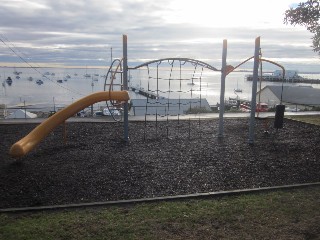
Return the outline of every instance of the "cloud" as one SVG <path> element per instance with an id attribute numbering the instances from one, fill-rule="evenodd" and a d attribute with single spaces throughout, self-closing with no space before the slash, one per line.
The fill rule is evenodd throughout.
<path id="1" fill-rule="evenodd" d="M 110 50 L 112 46 L 114 57 L 122 57 L 122 34 L 128 34 L 128 48 L 129 60 L 133 64 L 138 63 L 146 59 L 154 59 L 166 57 L 187 57 L 206 60 L 212 63 L 220 63 L 223 39 L 228 39 L 228 61 L 237 62 L 253 54 L 254 48 L 254 39 L 260 35 L 264 55 L 276 59 L 314 59 L 318 55 L 311 50 L 311 34 L 305 29 L 298 27 L 287 26 L 283 24 L 283 13 L 293 2 L 288 0 L 278 1 L 274 0 L 252 1 L 245 0 L 215 1 L 212 7 L 212 1 L 200 0 L 196 1 L 168 0 L 157 1 L 135 0 L 121 0 L 117 1 L 103 0 L 86 1 L 82 0 L 62 0 L 48 1 L 32 0 L 26 1 L 18 0 L 2 1 L 2 6 L 0 10 L 0 19 L 2 24 L 0 28 L 1 38 L 10 46 L 34 61 L 44 62 L 49 64 L 59 62 L 66 65 L 104 65 L 110 61 Z M 20 61 L 3 43 L 0 47 L 0 62 Z M 319 66 L 317 61 L 314 66 Z"/>

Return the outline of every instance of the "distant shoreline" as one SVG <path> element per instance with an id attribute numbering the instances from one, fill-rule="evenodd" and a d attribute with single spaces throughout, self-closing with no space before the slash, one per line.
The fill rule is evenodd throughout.
<path id="1" fill-rule="evenodd" d="M 19 68 L 24 69 L 33 68 L 40 69 L 44 68 L 49 69 L 105 69 L 111 67 L 107 65 L 105 66 L 31 66 L 33 67 L 27 66 L 0 66 L 0 68 Z M 298 71 L 300 75 L 301 74 L 320 74 L 320 71 L 314 71 L 316 72 L 308 71 Z M 236 72 L 242 72 L 244 73 L 249 72 L 247 73 L 252 72 L 252 70 L 240 69 L 238 70 L 233 71 Z M 275 70 L 267 70 L 262 73 L 271 73 Z M 129 67 L 130 69 L 130 66 Z"/>

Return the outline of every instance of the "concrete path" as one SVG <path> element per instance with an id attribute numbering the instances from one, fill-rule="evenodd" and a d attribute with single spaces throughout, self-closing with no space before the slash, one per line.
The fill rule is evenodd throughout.
<path id="1" fill-rule="evenodd" d="M 65 122 L 114 122 L 111 116 L 105 116 L 103 117 L 74 117 L 70 118 Z M 45 118 L 35 118 L 31 119 L 0 119 L 0 124 L 17 124 L 36 123 L 40 123 L 47 119 Z M 219 113 L 208 113 L 204 114 L 194 114 L 179 116 L 180 120 L 199 119 L 199 118 L 204 119 L 214 119 L 219 118 Z M 224 116 L 226 118 L 249 118 L 251 113 L 225 113 Z M 285 112 L 285 116 L 298 115 L 320 115 L 320 111 L 309 111 L 305 112 Z M 276 112 L 262 112 L 264 113 L 259 113 L 259 117 L 263 118 L 270 117 L 274 117 Z M 129 121 L 145 121 L 145 116 L 129 116 Z M 162 117 L 158 116 L 157 119 L 159 121 L 166 121 L 167 119 L 172 120 L 177 120 L 178 116 L 168 116 Z M 147 116 L 147 121 L 156 121 L 156 116 Z"/>

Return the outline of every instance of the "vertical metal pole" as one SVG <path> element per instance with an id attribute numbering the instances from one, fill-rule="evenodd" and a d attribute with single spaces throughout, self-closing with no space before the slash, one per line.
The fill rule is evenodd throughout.
<path id="1" fill-rule="evenodd" d="M 254 142 L 254 128 L 255 122 L 256 102 L 257 85 L 258 77 L 259 60 L 260 42 L 260 37 L 257 37 L 255 40 L 255 44 L 254 63 L 253 72 L 252 91 L 251 107 L 250 118 L 249 137 L 249 144 L 253 144 Z"/>
<path id="2" fill-rule="evenodd" d="M 91 106 L 91 115 L 92 117 L 94 113 L 93 108 L 93 103 Z M 93 88 L 94 86 L 93 79 L 91 84 L 92 88 L 92 94 L 93 92 Z"/>
<path id="3" fill-rule="evenodd" d="M 112 64 L 113 59 L 112 52 L 112 46 L 111 48 L 111 52 L 110 55 L 111 53 L 110 60 L 110 67 Z"/>
<path id="4" fill-rule="evenodd" d="M 123 35 L 123 89 L 126 91 L 128 91 L 128 71 L 127 52 L 127 35 Z M 128 103 L 127 101 L 124 105 L 124 140 L 127 141 L 129 140 L 128 129 Z"/>
<path id="5" fill-rule="evenodd" d="M 54 107 L 53 111 L 56 112 L 55 103 L 55 97 L 53 97 L 53 107 Z"/>
<path id="6" fill-rule="evenodd" d="M 26 108 L 25 101 L 24 99 L 24 103 L 25 115 L 25 119 L 26 117 Z"/>
<path id="7" fill-rule="evenodd" d="M 221 138 L 223 137 L 224 127 L 224 121 L 223 117 L 225 108 L 225 104 L 224 100 L 225 96 L 225 87 L 226 71 L 226 67 L 227 49 L 227 39 L 223 40 L 222 62 L 221 77 L 221 89 L 220 93 L 219 116 L 219 130 L 218 137 Z"/>

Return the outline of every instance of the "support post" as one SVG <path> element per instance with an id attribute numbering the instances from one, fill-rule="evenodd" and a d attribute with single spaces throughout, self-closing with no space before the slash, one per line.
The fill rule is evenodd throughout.
<path id="1" fill-rule="evenodd" d="M 24 99 L 24 103 L 25 115 L 25 120 L 26 118 L 26 106 L 25 101 Z"/>
<path id="2" fill-rule="evenodd" d="M 252 89 L 251 108 L 250 117 L 249 136 L 249 144 L 254 144 L 254 128 L 255 122 L 256 102 L 257 85 L 258 77 L 259 60 L 260 42 L 260 37 L 257 37 L 255 40 L 255 44 L 254 61 L 253 74 Z"/>
<path id="3" fill-rule="evenodd" d="M 221 89 L 220 94 L 219 113 L 219 130 L 218 137 L 221 138 L 223 137 L 224 127 L 224 116 L 225 104 L 224 100 L 225 96 L 225 87 L 226 71 L 226 67 L 227 49 L 227 39 L 223 40 L 222 62 L 221 77 Z"/>
<path id="4" fill-rule="evenodd" d="M 127 53 L 127 35 L 123 35 L 123 90 L 128 91 L 128 70 Z M 128 102 L 126 101 L 124 105 L 124 140 L 127 141 L 129 140 L 128 129 Z"/>
<path id="5" fill-rule="evenodd" d="M 66 125 L 66 121 L 64 121 L 63 124 L 63 133 L 64 145 L 68 144 L 67 143 L 67 134 Z"/>

